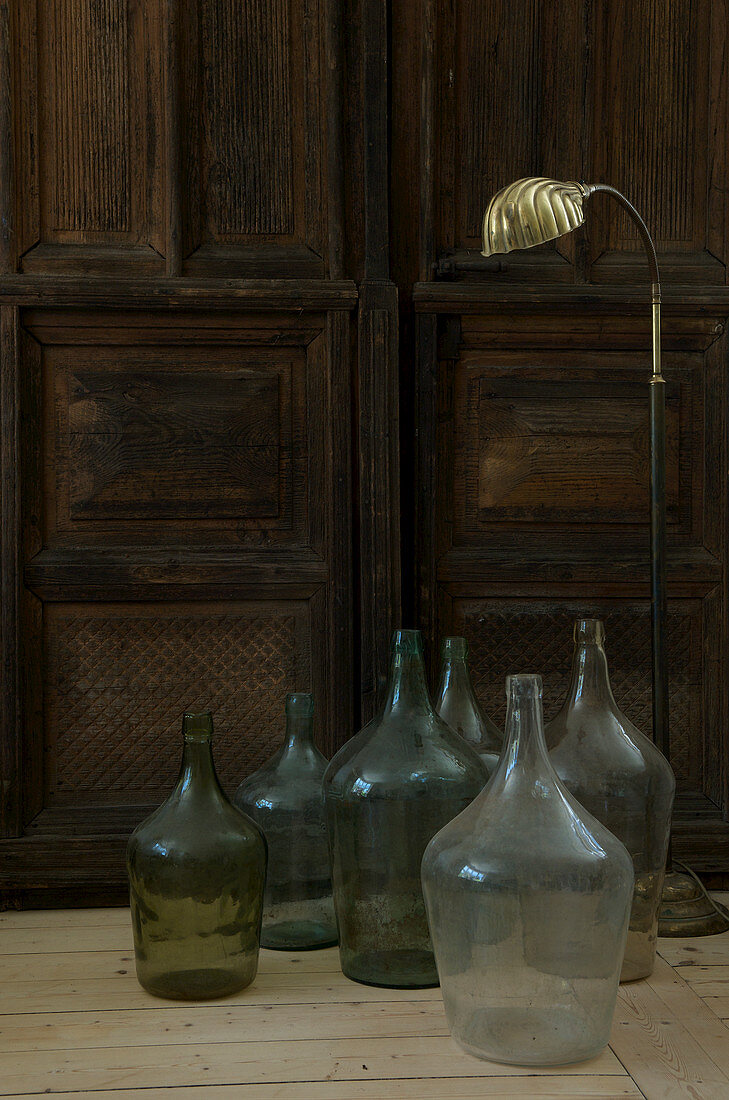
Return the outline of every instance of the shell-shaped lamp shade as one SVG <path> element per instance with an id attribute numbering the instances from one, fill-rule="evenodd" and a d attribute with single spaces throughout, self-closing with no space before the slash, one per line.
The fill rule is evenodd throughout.
<path id="1" fill-rule="evenodd" d="M 483 226 L 483 256 L 489 256 L 531 247 L 559 237 L 579 227 L 584 221 L 583 202 L 589 193 L 587 186 L 574 182 L 562 182 L 544 178 L 523 178 L 495 193 L 486 211 Z"/>

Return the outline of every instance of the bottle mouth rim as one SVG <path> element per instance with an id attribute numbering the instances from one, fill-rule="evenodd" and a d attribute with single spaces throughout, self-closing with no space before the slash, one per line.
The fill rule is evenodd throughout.
<path id="1" fill-rule="evenodd" d="M 285 713 L 290 716 L 306 718 L 313 717 L 314 711 L 314 698 L 313 693 L 305 692 L 291 692 L 286 695 L 285 708 Z"/>
<path id="2" fill-rule="evenodd" d="M 542 698 L 543 684 L 541 675 L 530 673 L 522 673 L 518 674 L 511 674 L 506 677 L 505 685 L 507 698 L 511 698 L 537 694 L 538 698 Z"/>
<path id="3" fill-rule="evenodd" d="M 443 658 L 460 658 L 467 659 L 469 652 L 469 647 L 467 639 L 462 636 L 445 636 L 442 641 L 441 652 Z"/>
<path id="4" fill-rule="evenodd" d="M 213 728 L 213 720 L 212 711 L 208 709 L 199 711 L 186 711 L 183 713 L 182 728 L 183 735 L 186 740 L 206 740 L 212 738 Z"/>
<path id="5" fill-rule="evenodd" d="M 401 628 L 394 631 L 392 639 L 391 647 L 393 655 L 418 656 L 422 656 L 422 632 L 418 629 L 405 629 Z"/>

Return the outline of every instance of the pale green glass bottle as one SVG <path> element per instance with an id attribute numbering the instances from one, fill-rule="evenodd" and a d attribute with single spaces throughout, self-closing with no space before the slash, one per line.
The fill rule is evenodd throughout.
<path id="1" fill-rule="evenodd" d="M 177 999 L 217 998 L 239 991 L 251 983 L 257 972 L 267 847 L 259 827 L 229 801 L 219 786 L 211 752 L 212 718 L 209 712 L 185 714 L 183 720 L 184 755 L 178 782 L 167 800 L 133 832 L 128 844 L 127 861 L 138 982 L 156 996 Z"/>
<path id="2" fill-rule="evenodd" d="M 451 636 L 443 638 L 440 684 L 436 698 L 435 709 L 442 719 L 471 745 L 483 760 L 490 775 L 497 765 L 502 747 L 502 734 L 498 727 L 481 708 L 475 694 L 468 664 L 468 643 L 464 637 Z"/>
<path id="3" fill-rule="evenodd" d="M 593 618 L 575 621 L 572 679 L 565 703 L 545 729 L 552 764 L 563 783 L 581 804 L 622 841 L 634 861 L 635 887 L 621 981 L 631 981 L 649 976 L 653 970 L 657 943 L 658 920 L 670 831 L 675 782 L 671 766 L 659 750 L 619 709 L 612 693 L 604 644 L 605 634 L 603 623 Z"/>
<path id="4" fill-rule="evenodd" d="M 264 765 L 240 784 L 233 801 L 261 827 L 268 844 L 268 863 L 261 940 L 263 947 L 284 950 L 302 950 L 332 946 L 338 941 L 333 903 L 322 782 L 328 762 L 314 744 L 313 733 L 314 700 L 310 693 L 292 693 L 286 697 L 286 731 L 283 745 Z"/>
<path id="5" fill-rule="evenodd" d="M 389 691 L 384 710 L 336 754 L 329 765 L 324 783 L 341 962 L 344 975 L 367 984 L 405 988 L 437 985 L 438 980 L 420 882 L 420 862 L 426 845 L 433 835 L 477 795 L 487 780 L 486 767 L 472 748 L 435 714 L 427 687 L 419 631 L 401 630 L 395 632 Z"/>

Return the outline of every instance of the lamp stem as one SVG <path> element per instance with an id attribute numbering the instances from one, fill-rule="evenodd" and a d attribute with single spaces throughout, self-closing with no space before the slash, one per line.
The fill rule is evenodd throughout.
<path id="1" fill-rule="evenodd" d="M 642 218 L 630 201 L 618 190 L 607 184 L 585 185 L 586 194 L 604 193 L 613 197 L 625 210 L 636 225 L 644 245 L 649 266 L 652 285 L 652 374 L 649 389 L 650 439 L 650 545 L 652 668 L 652 708 L 654 740 L 670 764 L 670 744 L 668 702 L 668 682 L 665 631 L 667 609 L 666 588 L 666 460 L 665 381 L 661 372 L 661 356 L 660 287 L 657 257 L 654 243 Z M 671 866 L 670 848 L 667 866 Z"/>

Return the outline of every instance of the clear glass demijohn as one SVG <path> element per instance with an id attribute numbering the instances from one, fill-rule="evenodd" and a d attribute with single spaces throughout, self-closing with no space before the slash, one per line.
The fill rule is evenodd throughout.
<path id="1" fill-rule="evenodd" d="M 455 1040 L 471 1054 L 501 1062 L 531 1066 L 581 1061 L 597 1054 L 607 1043 L 616 999 L 633 885 L 632 862 L 623 845 L 570 795 L 550 765 L 543 733 L 540 676 L 526 675 L 507 678 L 508 705 L 505 746 L 497 769 L 481 794 L 429 842 L 422 864 L 423 886 L 448 1023 Z"/>
<path id="2" fill-rule="evenodd" d="M 440 683 L 434 708 L 448 725 L 466 739 L 481 757 L 490 775 L 496 767 L 502 748 L 502 734 L 498 727 L 479 705 L 472 683 L 468 661 L 469 648 L 465 638 L 457 636 L 443 638 Z"/>
<path id="3" fill-rule="evenodd" d="M 177 784 L 167 800 L 133 832 L 128 844 L 127 859 L 137 975 L 141 986 L 157 996 L 177 999 L 218 998 L 244 988 L 254 980 L 257 969 L 266 860 L 266 843 L 257 825 L 230 803 L 218 783 L 211 752 L 212 718 L 210 712 L 184 714 L 183 723 L 183 761 Z"/>
<path id="4" fill-rule="evenodd" d="M 268 843 L 268 862 L 261 939 L 262 946 L 275 949 L 300 950 L 330 946 L 338 942 L 333 903 L 322 782 L 328 762 L 314 744 L 313 726 L 314 706 L 313 695 L 306 693 L 292 693 L 286 697 L 286 730 L 283 744 L 271 759 L 239 785 L 233 801 L 260 826 Z"/>
<path id="5" fill-rule="evenodd" d="M 635 889 L 621 980 L 627 981 L 645 977 L 652 972 L 655 959 L 658 918 L 670 831 L 675 782 L 669 763 L 651 741 L 640 732 L 618 708 L 611 689 L 604 646 L 605 634 L 602 621 L 584 618 L 575 622 L 574 635 L 575 645 L 570 688 L 561 710 L 546 726 L 546 738 L 553 767 L 573 796 L 624 843 L 634 861 Z"/>
<path id="6" fill-rule="evenodd" d="M 431 837 L 477 795 L 488 778 L 485 766 L 472 748 L 435 714 L 427 688 L 419 630 L 398 630 L 393 637 L 390 683 L 384 710 L 334 756 L 325 775 L 325 793 L 342 972 L 350 978 L 369 984 L 397 987 L 437 986 L 438 980 L 420 883 L 420 865 L 424 849 Z"/>

